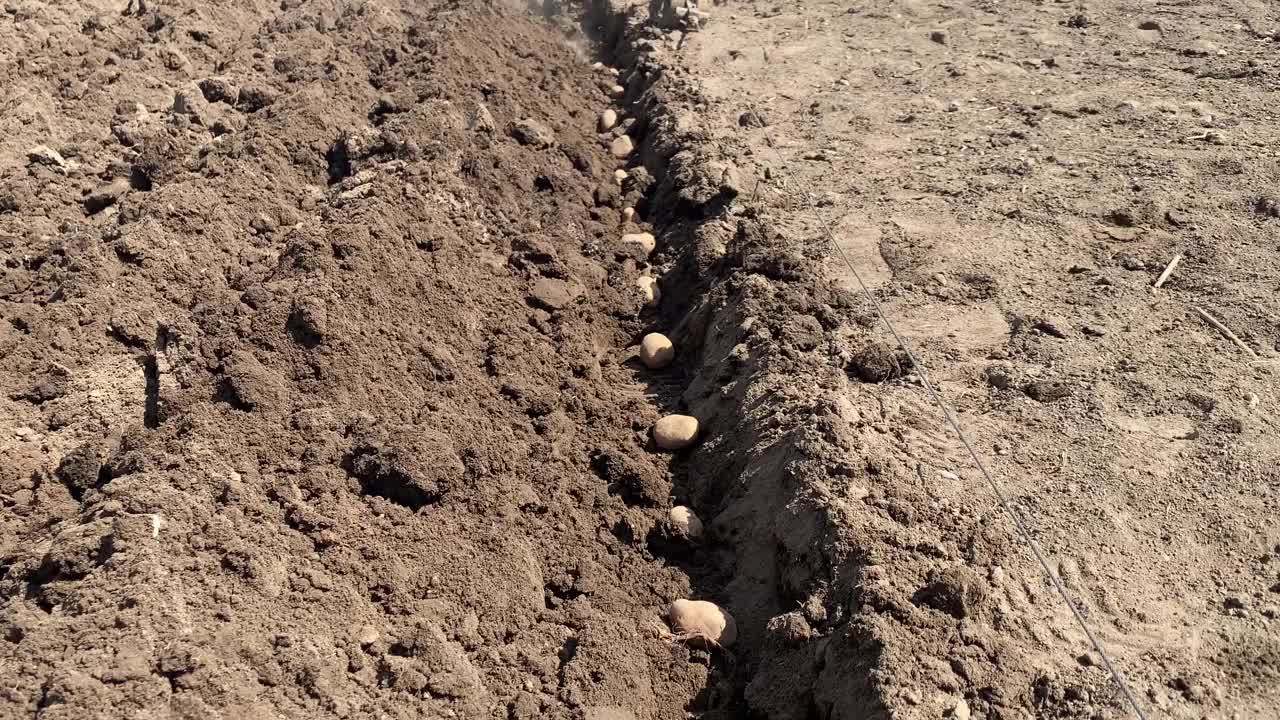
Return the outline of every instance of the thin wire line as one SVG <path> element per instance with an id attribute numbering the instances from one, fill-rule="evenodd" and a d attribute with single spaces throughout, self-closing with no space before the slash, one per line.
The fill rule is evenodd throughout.
<path id="1" fill-rule="evenodd" d="M 1029 529 L 1015 511 L 999 484 L 988 470 L 938 390 L 933 385 L 924 366 L 889 319 L 883 308 L 837 241 L 828 224 L 817 209 L 817 204 L 812 194 L 802 189 L 828 240 L 848 267 L 865 296 L 874 307 L 878 316 L 910 361 L 912 368 L 918 372 L 923 385 L 941 410 L 947 422 L 959 438 L 977 467 L 997 497 L 1000 505 L 1009 517 L 1085 634 L 1139 720 L 1149 720 L 1124 678 L 1111 660 L 1099 639 L 1091 629 L 1083 614 L 1070 597 L 1060 578 L 1051 568 Z M 770 141 L 767 145 L 781 165 L 782 160 Z M 753 200 L 759 189 L 759 180 L 753 194 Z"/>

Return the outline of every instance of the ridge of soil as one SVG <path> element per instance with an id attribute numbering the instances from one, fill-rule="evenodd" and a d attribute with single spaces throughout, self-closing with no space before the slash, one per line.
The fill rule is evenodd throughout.
<path id="1" fill-rule="evenodd" d="M 655 453 L 647 433 L 657 414 L 627 349 L 643 325 L 637 279 L 645 259 L 619 243 L 622 206 L 636 204 L 642 187 L 619 188 L 596 121 L 614 77 L 590 68 L 573 33 L 499 4 L 291 2 L 109 6 L 20 3 L 0 27 L 0 62 L 9 73 L 0 177 L 0 241 L 6 260 L 0 297 L 4 473 L 0 480 L 0 715 L 7 717 L 500 717 L 680 718 L 706 685 L 708 653 L 695 663 L 659 619 L 668 601 L 696 594 L 683 571 L 650 555 L 646 542 L 670 507 L 669 456 Z"/>
<path id="2" fill-rule="evenodd" d="M 655 217 L 665 233 L 689 237 L 669 259 L 664 308 L 681 346 L 700 349 L 687 384 L 668 401 L 707 419 L 708 437 L 677 469 L 675 491 L 709 520 L 721 556 L 691 573 L 738 617 L 742 640 L 735 665 L 721 668 L 724 685 L 740 694 L 718 710 L 723 717 L 1128 717 L 1131 713 L 1067 610 L 932 405 L 824 235 L 820 215 L 929 368 L 1148 713 L 1185 717 L 1270 717 L 1276 702 L 1280 579 L 1274 403 L 1275 307 L 1263 290 L 1276 284 L 1269 181 L 1274 162 L 1252 150 L 1265 134 L 1265 84 L 1275 64 L 1257 50 L 1276 25 L 1257 4 L 1182 8 L 1135 20 L 1119 4 L 1095 3 L 1073 14 L 1066 5 L 731 3 L 702 8 L 711 22 L 691 33 L 668 4 L 611 0 L 608 12 L 631 14 L 615 52 L 634 68 L 628 96 L 652 112 L 640 153 L 659 177 L 702 177 L 701 183 L 676 182 L 660 207 L 704 208 L 712 222 Z M 1193 303 L 1219 307 L 1242 336 L 1247 353 L 1189 311 Z M 1160 293 L 1150 287 L 1177 251 L 1188 261 Z M 1129 94 L 1112 99 L 1108 82 Z"/>

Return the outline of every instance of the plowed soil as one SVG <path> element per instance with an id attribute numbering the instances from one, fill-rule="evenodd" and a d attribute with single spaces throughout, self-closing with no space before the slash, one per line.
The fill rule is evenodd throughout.
<path id="1" fill-rule="evenodd" d="M 553 717 L 624 704 L 653 717 L 678 717 L 704 684 L 706 669 L 660 633 L 665 602 L 690 593 L 685 575 L 645 555 L 642 539 L 671 503 L 666 459 L 647 446 L 656 410 L 624 355 L 637 326 L 636 263 L 615 253 L 622 204 L 612 159 L 594 129 L 615 78 L 590 66 L 569 34 L 521 11 L 486 5 L 293 2 L 219 5 L 151 2 L 122 14 L 118 4 L 11 4 L 0 28 L 5 83 L 2 177 L 4 436 L 0 717 Z"/>
<path id="2" fill-rule="evenodd" d="M 0 13 L 0 689 L 0 718 L 570 718 L 595 719 L 1126 718 L 1122 695 L 937 411 L 831 239 L 912 344 L 1150 716 L 1271 718 L 1280 699 L 1280 536 L 1274 377 L 1278 355 L 1275 163 L 1268 101 L 1280 20 L 1258 3 L 1135 9 L 1118 3 L 723 2 L 680 14 L 687 1 L 548 3 L 367 0 L 13 2 Z M 678 597 L 715 601 L 734 614 L 739 637 L 726 647 L 671 633 L 663 612 Z M 654 446 L 653 423 L 672 411 L 699 419 L 698 444 L 675 454 Z M 638 339 L 654 330 L 672 337 L 676 362 L 655 372 L 636 361 Z M 667 518 L 677 503 L 701 516 L 706 535 L 688 539 Z M 621 237 L 641 231 L 657 235 L 652 255 Z M 622 122 L 601 129 L 597 115 L 612 106 Z M 616 158 L 609 146 L 625 136 L 636 151 Z M 640 279 L 656 278 L 659 297 L 648 303 Z M 1235 328 L 1233 341 L 1198 312 Z"/>

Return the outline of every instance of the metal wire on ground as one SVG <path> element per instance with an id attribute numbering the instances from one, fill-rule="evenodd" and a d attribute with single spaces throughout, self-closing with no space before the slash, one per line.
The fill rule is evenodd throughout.
<path id="1" fill-rule="evenodd" d="M 848 267 L 865 297 L 870 301 L 882 323 L 911 362 L 911 366 L 918 374 L 925 389 L 941 410 L 950 428 L 954 431 L 997 498 L 1000 505 L 1069 609 L 1116 685 L 1139 720 L 1149 720 L 1127 683 L 1112 661 L 1095 633 L 1038 546 L 1030 530 L 1015 511 L 1003 490 L 984 464 L 948 405 L 930 380 L 927 370 L 890 320 L 880 303 L 837 241 L 829 225 L 817 210 L 817 202 L 810 192 L 802 190 L 809 207 L 813 209 L 827 240 Z M 782 161 L 769 138 L 768 147 L 781 165 Z M 759 190 L 759 182 L 754 190 Z"/>

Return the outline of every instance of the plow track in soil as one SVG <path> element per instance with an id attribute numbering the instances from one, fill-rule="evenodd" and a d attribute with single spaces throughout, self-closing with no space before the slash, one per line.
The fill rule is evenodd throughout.
<path id="1" fill-rule="evenodd" d="M 957 450 L 931 421 L 932 409 L 901 389 L 865 389 L 902 371 L 878 340 L 867 306 L 824 269 L 830 254 L 777 183 L 751 184 L 735 165 L 772 165 L 713 122 L 726 108 L 705 95 L 687 64 L 662 52 L 664 19 L 600 0 L 579 17 L 535 18 L 501 3 L 245 2 L 226 8 L 185 1 L 135 8 L 31 2 L 15 6 L 0 29 L 0 65 L 7 73 L 0 138 L 0 377 L 5 434 L 0 439 L 0 717 L 217 717 L 768 718 L 1120 716 L 1113 690 L 1096 666 L 1061 668 L 1066 640 L 1038 631 L 1051 598 L 1029 582 L 999 582 L 1020 546 L 1001 517 L 939 508 L 919 457 L 953 468 Z M 715 600 L 735 614 L 740 638 L 728 654 L 673 642 L 660 614 L 677 597 Z M 702 442 L 676 455 L 655 452 L 649 428 L 669 411 L 698 417 Z M 632 356 L 640 336 L 656 329 L 676 341 L 675 365 L 645 372 Z M 673 503 L 691 506 L 708 525 L 703 544 L 674 540 L 664 519 Z M 638 145 L 619 184 L 608 141 L 625 133 Z M 623 231 L 658 234 L 652 258 L 618 243 Z M 646 309 L 635 282 L 643 274 L 660 277 L 661 303 Z M 624 113 L 621 128 L 597 134 L 597 113 L 613 104 Z M 622 70 L 591 68 L 589 46 Z M 623 224 L 625 206 L 645 222 Z"/>

